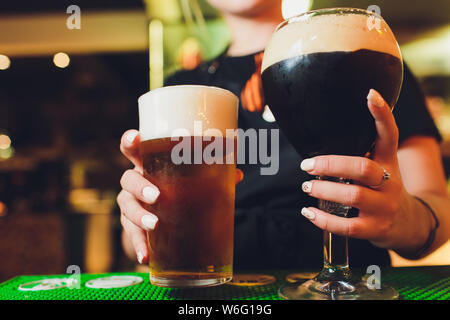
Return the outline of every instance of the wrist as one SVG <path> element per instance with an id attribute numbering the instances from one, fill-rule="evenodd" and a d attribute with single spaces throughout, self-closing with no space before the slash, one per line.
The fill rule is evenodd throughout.
<path id="1" fill-rule="evenodd" d="M 407 206 L 408 210 L 403 210 L 401 215 L 403 221 L 410 221 L 407 223 L 403 223 L 401 228 L 403 237 L 400 238 L 397 246 L 393 246 L 393 249 L 399 254 L 405 258 L 410 259 L 418 259 L 425 255 L 428 250 L 431 246 L 435 236 L 436 230 L 439 225 L 437 218 L 433 210 L 426 201 L 418 197 L 408 194 L 408 199 L 409 205 Z"/>

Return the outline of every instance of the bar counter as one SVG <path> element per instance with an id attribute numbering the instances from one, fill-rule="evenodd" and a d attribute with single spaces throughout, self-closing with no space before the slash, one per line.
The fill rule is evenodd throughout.
<path id="1" fill-rule="evenodd" d="M 70 289 L 66 287 L 52 290 L 30 291 L 21 291 L 17 288 L 22 284 L 31 282 L 46 278 L 62 278 L 67 277 L 71 275 L 50 275 L 18 276 L 0 284 L 0 300 L 281 300 L 277 292 L 279 287 L 287 283 L 286 278 L 288 274 L 299 272 L 298 270 L 255 271 L 255 273 L 260 274 L 271 275 L 276 278 L 276 282 L 265 285 L 239 285 L 225 284 L 220 286 L 197 289 L 179 289 L 163 288 L 151 285 L 149 282 L 147 273 L 135 273 L 81 274 L 81 283 L 79 289 L 75 288 Z M 382 282 L 393 286 L 400 294 L 400 300 L 450 300 L 450 266 L 436 266 L 430 267 L 388 268 L 382 270 Z M 122 288 L 104 289 L 89 288 L 84 285 L 91 279 L 116 275 L 129 275 L 143 278 L 142 283 Z"/>

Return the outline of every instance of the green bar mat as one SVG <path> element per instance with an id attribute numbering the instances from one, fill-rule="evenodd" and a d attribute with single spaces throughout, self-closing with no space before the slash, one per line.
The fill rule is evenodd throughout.
<path id="1" fill-rule="evenodd" d="M 81 285 L 80 289 L 59 288 L 54 290 L 32 291 L 21 291 L 17 288 L 22 284 L 46 278 L 59 278 L 68 277 L 69 275 L 35 276 L 18 276 L 0 284 L 0 300 L 7 300 L 187 300 L 191 299 L 200 300 L 216 299 L 221 300 L 280 300 L 277 291 L 280 286 L 286 283 L 285 276 L 293 272 L 299 271 L 282 271 L 256 272 L 260 274 L 269 274 L 275 276 L 277 281 L 271 284 L 260 286 L 238 286 L 227 284 L 215 287 L 195 289 L 181 289 L 163 288 L 151 285 L 149 282 L 147 273 L 133 273 L 81 274 Z M 450 266 L 439 267 L 390 268 L 382 270 L 382 282 L 390 285 L 397 289 L 402 299 L 407 300 L 450 300 Z M 144 281 L 136 285 L 122 288 L 106 289 L 97 289 L 85 287 L 86 282 L 95 278 L 112 276 L 114 275 L 130 275 L 142 277 Z"/>

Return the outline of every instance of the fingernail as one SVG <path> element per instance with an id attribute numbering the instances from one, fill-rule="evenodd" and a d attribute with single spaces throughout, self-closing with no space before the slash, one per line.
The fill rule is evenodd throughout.
<path id="1" fill-rule="evenodd" d="M 312 189 L 312 182 L 308 181 L 305 181 L 302 185 L 302 191 L 306 193 L 310 193 Z"/>
<path id="2" fill-rule="evenodd" d="M 144 215 L 141 219 L 141 223 L 142 225 L 145 230 L 153 230 L 158 220 L 155 216 L 151 215 Z"/>
<path id="3" fill-rule="evenodd" d="M 139 263 L 142 264 L 143 259 L 144 257 L 142 253 L 143 252 L 138 252 L 137 257 Z"/>
<path id="4" fill-rule="evenodd" d="M 142 191 L 143 196 L 149 204 L 150 203 L 154 203 L 158 197 L 160 193 L 160 192 L 156 187 L 150 186 L 146 186 L 148 187 L 144 187 Z"/>
<path id="5" fill-rule="evenodd" d="M 367 99 L 373 104 L 378 107 L 384 107 L 385 103 L 383 98 L 382 97 L 376 90 L 372 89 L 371 89 L 368 94 Z"/>
<path id="6" fill-rule="evenodd" d="M 310 171 L 314 169 L 315 160 L 314 158 L 310 158 L 308 159 L 304 159 L 301 163 L 301 169 L 304 171 Z"/>
<path id="7" fill-rule="evenodd" d="M 303 216 L 311 220 L 313 220 L 315 217 L 315 213 L 312 211 L 306 208 L 302 208 L 301 213 Z"/>
<path id="8" fill-rule="evenodd" d="M 127 142 L 130 144 L 132 144 L 138 133 L 138 132 L 133 131 L 133 132 L 128 133 L 126 137 Z"/>

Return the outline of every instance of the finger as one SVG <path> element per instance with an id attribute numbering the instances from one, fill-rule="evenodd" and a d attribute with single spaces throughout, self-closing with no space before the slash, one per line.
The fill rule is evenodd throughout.
<path id="1" fill-rule="evenodd" d="M 140 202 L 131 194 L 128 191 L 122 190 L 119 194 L 117 198 L 117 202 L 121 210 L 122 214 L 126 216 L 132 223 L 141 228 L 145 230 L 153 230 L 156 226 L 158 219 L 155 215 L 149 212 L 142 207 Z"/>
<path id="2" fill-rule="evenodd" d="M 398 143 L 398 129 L 393 115 L 389 106 L 379 93 L 375 90 L 371 89 L 367 97 L 369 110 L 374 118 L 377 132 L 377 137 L 375 147 L 375 156 L 387 159 L 392 159 L 396 154 Z"/>
<path id="3" fill-rule="evenodd" d="M 236 169 L 236 177 L 235 184 L 237 184 L 243 180 L 244 176 L 244 174 L 242 170 L 238 169 Z"/>
<path id="4" fill-rule="evenodd" d="M 263 89 L 261 75 L 259 70 L 258 75 L 258 82 L 257 80 L 258 85 L 258 89 L 259 97 L 261 100 L 261 107 L 264 107 L 265 105 L 265 98 Z"/>
<path id="5" fill-rule="evenodd" d="M 126 170 L 122 177 L 120 183 L 123 189 L 130 193 L 135 197 L 140 200 L 146 203 L 151 204 L 155 203 L 159 196 L 160 192 L 158 188 L 143 177 L 140 173 L 135 170 Z"/>
<path id="6" fill-rule="evenodd" d="M 139 146 L 140 138 L 138 130 L 127 130 L 123 135 L 121 139 L 120 148 L 121 152 L 134 164 L 139 171 L 142 171 L 142 163 L 141 158 L 139 152 Z"/>
<path id="7" fill-rule="evenodd" d="M 254 103 L 253 103 L 251 94 L 249 86 L 249 84 L 248 82 L 241 93 L 241 102 L 244 108 L 251 112 L 255 111 Z"/>
<path id="8" fill-rule="evenodd" d="M 370 186 L 379 184 L 383 175 L 383 169 L 378 163 L 370 159 L 361 157 L 343 156 L 332 155 L 328 156 L 319 156 L 312 158 L 303 160 L 301 164 L 301 169 L 312 175 L 339 177 L 356 181 L 364 185 Z"/>
<path id="9" fill-rule="evenodd" d="M 331 201 L 357 208 L 363 211 L 374 212 L 378 209 L 381 210 L 385 204 L 381 193 L 358 185 L 340 183 L 321 180 L 313 180 L 311 181 L 305 181 L 302 185 L 302 190 L 311 196 L 319 199 Z"/>
<path id="10" fill-rule="evenodd" d="M 130 221 L 126 216 L 122 214 L 120 220 L 123 227 L 135 250 L 137 259 L 140 264 L 148 262 L 148 253 L 147 240 L 145 231 L 140 228 Z"/>
<path id="11" fill-rule="evenodd" d="M 371 239 L 375 236 L 374 232 L 368 223 L 365 223 L 363 219 L 358 217 L 352 218 L 347 218 L 327 213 L 314 207 L 308 207 L 301 210 L 302 215 L 304 216 L 316 226 L 325 231 L 342 236 L 364 239 Z"/>
<path id="12" fill-rule="evenodd" d="M 263 102 L 261 98 L 260 90 L 260 86 L 261 80 L 258 73 L 254 73 L 249 83 L 252 86 L 250 86 L 252 98 L 253 102 L 254 102 L 256 111 L 261 111 L 263 106 L 262 107 Z"/>

